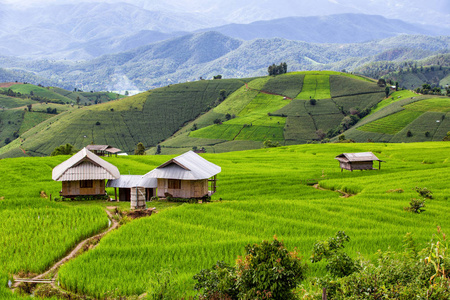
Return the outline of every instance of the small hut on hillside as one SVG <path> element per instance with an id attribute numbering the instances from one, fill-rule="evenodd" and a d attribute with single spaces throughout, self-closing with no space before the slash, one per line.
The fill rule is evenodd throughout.
<path id="1" fill-rule="evenodd" d="M 117 148 L 113 147 L 109 145 L 87 145 L 86 148 L 90 151 L 98 156 L 108 156 L 117 155 L 121 150 Z"/>
<path id="2" fill-rule="evenodd" d="M 364 152 L 362 153 L 344 153 L 339 155 L 335 157 L 340 163 L 341 173 L 345 169 L 350 171 L 357 170 L 374 170 L 373 165 L 374 160 L 379 162 L 378 171 L 381 167 L 381 162 L 385 162 L 376 157 L 372 152 Z"/>
<path id="3" fill-rule="evenodd" d="M 115 166 L 99 157 L 85 148 L 84 148 L 70 158 L 54 168 L 52 174 L 52 179 L 56 181 L 62 181 L 62 189 L 60 192 L 61 197 L 73 198 L 80 196 L 102 196 L 106 195 L 105 188 L 105 181 L 120 178 L 120 171 Z"/>
<path id="4" fill-rule="evenodd" d="M 210 196 L 216 192 L 217 174 L 221 172 L 220 167 L 208 161 L 192 151 L 189 151 L 181 155 L 170 160 L 143 176 L 143 180 L 151 178 L 157 179 L 157 191 L 158 197 L 165 197 L 169 196 L 177 198 L 201 198 L 206 196 Z"/>
<path id="5" fill-rule="evenodd" d="M 144 201 L 150 201 L 151 197 L 156 196 L 157 180 L 156 178 L 148 178 L 144 179 L 142 175 L 121 175 L 120 178 L 113 180 L 109 180 L 106 187 L 111 187 L 115 189 L 115 201 L 131 201 L 133 195 L 138 194 L 137 198 L 141 198 L 143 193 Z M 119 193 L 117 193 L 117 188 L 119 189 Z"/>

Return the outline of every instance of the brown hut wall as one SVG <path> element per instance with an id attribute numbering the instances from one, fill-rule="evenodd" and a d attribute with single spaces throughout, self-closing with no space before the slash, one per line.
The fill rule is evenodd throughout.
<path id="1" fill-rule="evenodd" d="M 157 191 L 158 197 L 165 197 L 165 193 L 169 193 L 176 198 L 200 198 L 208 194 L 208 179 L 202 180 L 195 180 L 191 181 L 185 180 L 181 180 L 181 189 L 168 189 L 168 179 L 158 179 L 158 189 Z"/>
<path id="2" fill-rule="evenodd" d="M 62 184 L 62 188 L 61 195 L 64 196 L 74 196 L 97 195 L 104 195 L 105 193 L 105 180 L 93 180 L 93 183 L 92 188 L 81 188 L 81 186 L 80 181 L 63 181 Z"/>
<path id="3" fill-rule="evenodd" d="M 373 162 L 371 161 L 366 161 L 362 162 L 352 162 L 352 169 L 355 170 L 372 170 L 373 168 Z"/>

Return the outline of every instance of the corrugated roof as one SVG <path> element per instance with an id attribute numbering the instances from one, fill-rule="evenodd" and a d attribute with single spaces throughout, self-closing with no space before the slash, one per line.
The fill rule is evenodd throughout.
<path id="1" fill-rule="evenodd" d="M 168 161 L 145 175 L 144 178 L 178 179 L 183 180 L 196 180 L 207 179 L 221 172 L 221 168 L 218 166 L 208 161 L 192 151 L 189 151 Z"/>
<path id="2" fill-rule="evenodd" d="M 120 173 L 116 166 L 102 159 L 85 148 L 84 148 L 67 160 L 63 162 L 54 168 L 52 174 L 52 179 L 56 181 L 66 181 L 89 180 L 116 179 L 120 177 Z"/>
<path id="3" fill-rule="evenodd" d="M 137 187 L 152 188 L 157 188 L 157 179 L 155 178 L 145 178 L 141 175 L 121 175 L 119 179 L 109 180 L 106 187 L 127 188 Z"/>
<path id="4" fill-rule="evenodd" d="M 115 154 L 116 153 L 120 152 L 121 150 L 117 148 L 113 147 L 109 145 L 87 145 L 86 148 L 91 151 L 104 151 Z"/>
<path id="5" fill-rule="evenodd" d="M 371 152 L 364 152 L 362 153 L 344 153 L 337 156 L 336 155 L 336 159 L 341 159 L 346 158 L 348 162 L 349 160 L 350 162 L 367 161 L 381 161 Z"/>
<path id="6" fill-rule="evenodd" d="M 107 148 L 111 146 L 107 145 L 87 145 L 86 148 L 91 151 L 103 151 L 107 149 Z"/>

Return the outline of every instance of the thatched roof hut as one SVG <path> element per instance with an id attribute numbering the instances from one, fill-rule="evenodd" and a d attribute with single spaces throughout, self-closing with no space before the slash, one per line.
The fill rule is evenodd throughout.
<path id="1" fill-rule="evenodd" d="M 158 197 L 164 197 L 171 196 L 177 198 L 201 198 L 205 196 L 209 196 L 216 192 L 216 188 L 217 174 L 221 172 L 220 167 L 208 161 L 192 151 L 189 151 L 166 162 L 142 177 L 145 179 L 152 178 L 157 178 Z"/>
<path id="2" fill-rule="evenodd" d="M 99 157 L 85 148 L 84 148 L 67 160 L 63 162 L 54 168 L 52 174 L 52 179 L 56 181 L 62 181 L 62 189 L 60 193 L 61 196 L 73 198 L 79 196 L 101 196 L 105 195 L 105 181 L 120 178 L 120 171 L 115 166 Z"/>
<path id="3" fill-rule="evenodd" d="M 361 153 L 344 153 L 339 155 L 335 157 L 340 163 L 341 173 L 345 169 L 350 171 L 357 170 L 374 170 L 373 165 L 374 160 L 379 162 L 378 170 L 380 169 L 382 160 L 378 159 L 372 152 L 365 152 Z"/>

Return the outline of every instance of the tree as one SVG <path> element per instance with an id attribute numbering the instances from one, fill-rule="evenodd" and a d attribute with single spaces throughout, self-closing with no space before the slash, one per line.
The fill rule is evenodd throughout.
<path id="1" fill-rule="evenodd" d="M 396 81 L 395 84 L 395 90 L 398 91 L 399 85 L 398 81 Z"/>
<path id="2" fill-rule="evenodd" d="M 270 76 L 274 75 L 278 75 L 287 73 L 287 65 L 285 62 L 278 65 L 272 64 L 272 65 L 268 67 L 268 72 Z"/>
<path id="3" fill-rule="evenodd" d="M 144 143 L 139 142 L 136 147 L 134 151 L 134 155 L 145 155 L 145 148 L 143 144 Z"/>
<path id="4" fill-rule="evenodd" d="M 129 96 L 129 91 L 125 91 L 125 96 Z"/>
<path id="5" fill-rule="evenodd" d="M 385 89 L 385 93 L 387 99 L 389 97 L 390 89 L 391 88 L 387 87 Z"/>
<path id="6" fill-rule="evenodd" d="M 215 80 L 222 79 L 222 75 L 217 75 L 212 77 L 214 78 L 213 79 Z"/>
<path id="7" fill-rule="evenodd" d="M 221 101 L 225 100 L 227 96 L 227 91 L 223 89 L 219 91 L 219 95 L 220 99 L 219 97 L 220 101 Z"/>
<path id="8" fill-rule="evenodd" d="M 378 86 L 382 87 L 386 86 L 386 80 L 382 78 L 380 78 L 377 83 L 378 85 Z"/>
<path id="9" fill-rule="evenodd" d="M 223 124 L 222 123 L 222 120 L 218 118 L 214 120 L 214 124 L 219 125 Z"/>
<path id="10" fill-rule="evenodd" d="M 314 245 L 312 254 L 310 259 L 312 263 L 316 263 L 324 259 L 328 262 L 326 268 L 332 276 L 337 277 L 344 277 L 349 275 L 353 273 L 358 270 L 358 267 L 355 261 L 354 261 L 344 252 L 342 250 L 344 247 L 344 243 L 348 242 L 351 239 L 342 231 L 338 231 L 334 237 L 330 237 L 325 241 L 319 241 Z"/>
<path id="11" fill-rule="evenodd" d="M 323 140 L 325 138 L 326 134 L 322 129 L 318 129 L 316 132 L 316 134 L 319 140 Z"/>
<path id="12" fill-rule="evenodd" d="M 77 150 L 76 150 L 72 144 L 66 143 L 68 144 L 63 145 L 59 145 L 61 146 L 55 148 L 51 154 L 51 156 L 64 155 L 70 155 L 75 153 L 79 151 Z"/>
<path id="13" fill-rule="evenodd" d="M 209 299 L 294 299 L 294 295 L 292 291 L 300 281 L 305 278 L 306 264 L 302 262 L 300 256 L 296 250 L 289 252 L 285 247 L 275 236 L 273 242 L 264 241 L 260 244 L 248 244 L 245 248 L 245 256 L 238 258 L 234 267 L 228 265 L 220 261 L 210 269 L 203 270 L 193 277 L 199 282 L 194 286 L 196 290 L 201 291 L 203 297 Z"/>
<path id="14" fill-rule="evenodd" d="M 78 106 L 81 100 L 79 96 L 78 95 L 76 99 L 76 103 Z"/>
<path id="15" fill-rule="evenodd" d="M 32 104 L 28 104 L 27 107 L 28 111 L 31 112 L 32 108 Z"/>
<path id="16" fill-rule="evenodd" d="M 156 154 L 155 152 L 156 155 L 161 154 L 161 146 L 159 145 L 157 145 Z"/>
<path id="17" fill-rule="evenodd" d="M 312 106 L 316 105 L 317 102 L 316 99 L 310 99 L 309 101 L 310 105 L 314 105 Z"/>

